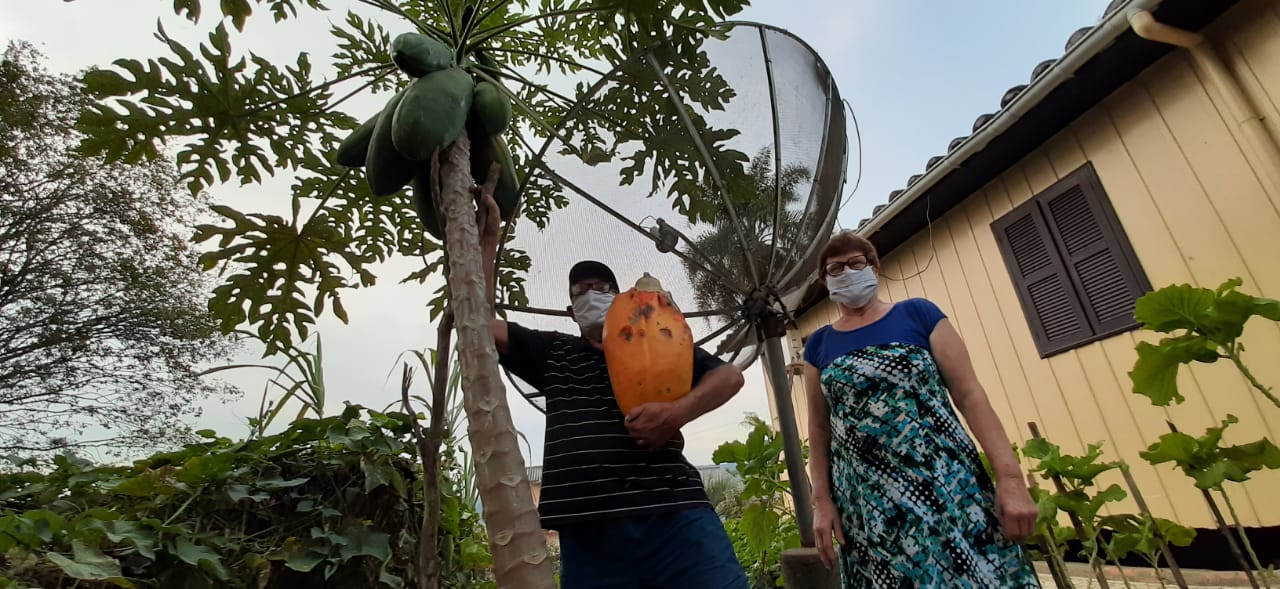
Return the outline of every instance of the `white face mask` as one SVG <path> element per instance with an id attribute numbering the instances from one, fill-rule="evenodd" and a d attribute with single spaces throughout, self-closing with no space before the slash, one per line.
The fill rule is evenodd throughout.
<path id="1" fill-rule="evenodd" d="M 585 331 L 600 328 L 603 324 L 605 316 L 616 295 L 612 293 L 606 293 L 590 290 L 572 300 L 572 306 L 575 322 Z"/>
<path id="2" fill-rule="evenodd" d="M 871 266 L 867 266 L 861 270 L 855 271 L 847 269 L 837 276 L 829 276 L 825 278 L 830 298 L 836 302 L 855 309 L 864 307 L 874 299 L 878 286 L 878 279 Z"/>

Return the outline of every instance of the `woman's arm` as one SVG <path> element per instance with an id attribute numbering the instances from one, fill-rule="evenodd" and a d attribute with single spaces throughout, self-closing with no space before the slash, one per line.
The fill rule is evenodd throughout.
<path id="1" fill-rule="evenodd" d="M 964 418 L 995 472 L 997 500 L 997 513 L 1007 537 L 1017 540 L 1025 539 L 1033 532 L 1037 510 L 1026 487 L 1022 471 L 1005 431 L 974 371 L 967 349 L 959 334 L 947 319 L 941 319 L 929 337 L 932 351 L 956 408 Z"/>
<path id="2" fill-rule="evenodd" d="M 804 381 L 808 411 L 808 432 L 810 476 L 814 501 L 831 499 L 829 460 L 830 437 L 831 431 L 827 404 L 821 389 L 819 372 L 816 367 L 806 362 L 804 366 Z"/>
<path id="3" fill-rule="evenodd" d="M 804 381 L 808 412 L 808 432 L 810 477 L 812 489 L 812 501 L 814 509 L 814 537 L 820 558 L 827 568 L 833 567 L 836 559 L 832 541 L 833 536 L 842 546 L 845 542 L 832 496 L 830 474 L 830 449 L 831 427 L 827 403 L 822 391 L 818 369 L 807 361 L 804 366 Z"/>

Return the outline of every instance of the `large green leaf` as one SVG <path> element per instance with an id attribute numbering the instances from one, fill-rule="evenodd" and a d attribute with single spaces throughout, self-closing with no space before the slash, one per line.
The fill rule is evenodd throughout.
<path id="1" fill-rule="evenodd" d="M 1168 333 L 1181 330 L 1202 335 L 1215 344 L 1226 347 L 1241 335 L 1245 323 L 1255 314 L 1280 322 L 1280 301 L 1247 295 L 1236 290 L 1244 283 L 1239 277 L 1226 280 L 1215 290 L 1195 287 L 1185 284 L 1168 286 L 1148 294 L 1138 300 L 1135 313 L 1136 318 L 1148 329 Z"/>
<path id="2" fill-rule="evenodd" d="M 301 541 L 295 538 L 289 538 L 276 556 L 284 560 L 287 568 L 301 572 L 309 572 L 316 566 L 327 559 L 327 555 L 325 551 L 307 542 Z"/>
<path id="3" fill-rule="evenodd" d="M 749 545 L 754 552 L 758 553 L 764 550 L 772 544 L 773 538 L 778 529 L 780 518 L 779 513 L 767 508 L 762 502 L 753 502 L 744 510 L 741 521 L 741 528 L 745 534 Z"/>
<path id="4" fill-rule="evenodd" d="M 95 74 L 84 79 L 88 92 L 103 100 L 81 118 L 79 128 L 87 134 L 81 148 L 86 155 L 104 155 L 108 161 L 136 162 L 160 158 L 164 146 L 177 139 L 196 135 L 200 140 L 184 143 L 176 156 L 193 195 L 215 183 L 238 178 L 241 184 L 259 183 L 279 167 L 296 171 L 308 159 L 320 159 L 320 151 L 313 145 L 338 141 L 335 132 L 355 127 L 354 117 L 324 108 L 333 97 L 328 83 L 315 83 L 308 54 L 300 52 L 294 64 L 281 67 L 258 55 L 233 56 L 227 29 L 220 22 L 195 52 L 171 38 L 159 24 L 156 36 L 165 43 L 176 59 L 165 57 L 142 62 L 130 59 L 115 60 L 114 65 L 128 75 Z"/>
<path id="5" fill-rule="evenodd" d="M 104 485 L 105 489 L 113 493 L 138 497 L 144 497 L 158 495 L 169 495 L 188 492 L 190 490 L 188 486 L 171 477 L 172 469 L 166 468 L 159 470 L 148 470 L 136 476 L 121 479 Z"/>
<path id="6" fill-rule="evenodd" d="M 154 560 L 157 541 L 157 534 L 153 531 L 132 520 L 113 520 L 109 521 L 93 521 L 85 526 L 100 531 L 106 539 L 113 543 L 131 545 L 137 550 L 138 554 L 148 559 Z"/>
<path id="7" fill-rule="evenodd" d="M 344 527 L 340 534 L 346 541 L 339 546 L 339 554 L 344 559 L 348 559 L 358 556 L 371 556 L 381 561 L 385 561 L 391 556 L 390 547 L 390 536 L 386 533 L 366 525 L 355 524 Z"/>
<path id="8" fill-rule="evenodd" d="M 1219 357 L 1216 346 L 1208 338 L 1194 334 L 1186 334 L 1180 336 L 1162 339 L 1158 346 L 1142 341 L 1137 346 L 1138 359 L 1129 374 L 1135 393 L 1148 397 L 1155 406 L 1166 406 L 1172 403 L 1181 403 L 1186 400 L 1177 389 L 1177 376 L 1181 366 L 1194 361 L 1210 363 L 1216 361 Z"/>
<path id="9" fill-rule="evenodd" d="M 1141 457 L 1154 465 L 1170 462 L 1178 464 L 1186 464 L 1194 461 L 1198 448 L 1196 439 L 1186 434 L 1179 432 L 1172 432 L 1160 436 L 1158 442 L 1150 446 L 1145 450 L 1139 453 Z"/>
<path id="10" fill-rule="evenodd" d="M 513 127 L 535 132 L 511 136 L 517 168 L 527 176 L 531 144 L 545 139 L 575 101 L 538 81 L 547 74 L 596 75 L 600 64 L 615 65 L 657 41 L 666 41 L 661 57 L 671 65 L 670 78 L 699 108 L 691 113 L 718 167 L 740 170 L 747 156 L 725 146 L 738 130 L 711 128 L 699 113 L 722 108 L 733 92 L 697 49 L 703 37 L 719 34 L 720 20 L 742 11 L 746 0 L 585 1 L 565 3 L 480 3 L 464 18 L 463 2 L 366 2 L 383 11 L 379 20 L 350 12 L 331 26 L 335 79 L 321 79 L 305 52 L 290 60 L 270 60 L 235 45 L 247 20 L 265 6 L 277 20 L 292 17 L 302 8 L 325 9 L 319 0 L 226 0 L 218 4 L 222 18 L 202 44 L 185 46 L 157 27 L 167 55 L 148 60 L 122 59 L 83 77 L 87 90 L 101 101 L 80 120 L 83 152 L 113 161 L 161 160 L 172 150 L 187 185 L 194 193 L 221 183 L 257 184 L 280 171 L 297 173 L 303 178 L 293 186 L 293 220 L 218 210 L 223 225 L 200 227 L 196 240 L 219 242 L 202 260 L 206 268 L 221 270 L 225 281 L 209 303 L 224 332 L 248 327 L 264 342 L 270 355 L 305 340 L 318 317 L 328 312 L 346 322 L 340 293 L 376 283 L 375 267 L 395 255 L 423 261 L 405 280 L 423 281 L 441 271 L 440 245 L 423 235 L 408 199 L 372 199 L 359 176 L 332 167 L 330 156 L 341 139 L 371 112 L 347 113 L 338 108 L 353 94 L 392 92 L 408 80 L 392 66 L 387 50 L 392 23 L 450 41 L 464 66 L 478 61 L 478 50 L 489 56 L 484 70 L 509 86 L 519 107 Z M 688 147 L 664 144 L 683 124 L 667 102 L 637 95 L 633 85 L 624 84 L 603 99 L 599 113 L 640 131 L 621 138 L 633 148 L 623 181 L 634 182 L 647 168 L 655 179 L 651 192 L 670 181 L 673 209 L 691 218 L 711 219 L 717 209 L 705 195 L 710 183 Z M 551 211 L 566 204 L 562 186 L 535 176 L 526 189 L 522 211 L 535 227 L 545 227 Z M 504 250 L 498 278 L 509 304 L 528 304 L 521 279 L 531 263 L 524 252 Z M 590 116 L 566 132 L 592 135 L 583 147 L 595 154 L 611 155 Z M 203 0 L 175 0 L 174 12 L 197 23 L 203 13 Z M 441 287 L 430 301 L 431 317 L 439 316 L 448 295 Z M 299 211 L 313 211 L 309 221 L 299 219 Z"/>
<path id="11" fill-rule="evenodd" d="M 299 6 L 304 6 L 312 9 L 323 10 L 323 5 L 317 0 L 218 0 L 217 4 L 223 18 L 230 19 L 238 30 L 242 30 L 247 20 L 253 13 L 253 4 L 267 5 L 276 22 L 297 16 Z M 185 17 L 194 23 L 198 23 L 203 12 L 202 4 L 213 0 L 173 0 L 174 14 Z"/>
<path id="12" fill-rule="evenodd" d="M 1099 475 L 1119 467 L 1119 463 L 1114 461 L 1099 462 L 1102 452 L 1102 442 L 1089 444 L 1084 455 L 1078 456 L 1062 454 L 1059 447 L 1043 438 L 1033 438 L 1026 443 L 1022 451 L 1024 455 L 1037 461 L 1032 470 L 1040 473 L 1046 479 L 1059 476 L 1071 481 L 1080 486 L 1090 486 Z"/>
<path id="13" fill-rule="evenodd" d="M 1246 444 L 1221 447 L 1220 442 L 1226 428 L 1239 421 L 1234 415 L 1228 415 L 1219 426 L 1207 428 L 1205 434 L 1197 438 L 1181 433 L 1173 433 L 1162 435 L 1157 443 L 1139 454 L 1151 464 L 1173 463 L 1187 475 L 1193 478 L 1200 489 L 1221 489 L 1224 482 L 1243 482 L 1249 480 L 1249 474 L 1257 470 L 1280 468 L 1280 450 L 1270 440 L 1264 439 Z"/>
<path id="14" fill-rule="evenodd" d="M 1280 449 L 1268 439 L 1261 439 L 1251 443 L 1226 447 L 1221 450 L 1222 458 L 1241 465 L 1241 467 L 1249 471 L 1267 469 L 1280 469 Z"/>
<path id="15" fill-rule="evenodd" d="M 1180 284 L 1168 286 L 1146 294 L 1137 300 L 1135 307 L 1135 317 L 1145 328 L 1166 333 L 1179 329 L 1192 330 L 1199 326 L 1213 305 L 1215 293 L 1209 289 L 1194 287 L 1188 284 Z"/>
<path id="16" fill-rule="evenodd" d="M 183 536 L 179 536 L 173 543 L 170 551 L 182 561 L 212 573 L 220 580 L 226 580 L 230 578 L 224 566 L 218 553 L 206 546 L 194 543 Z"/>
<path id="17" fill-rule="evenodd" d="M 1156 526 L 1160 533 L 1166 540 L 1171 545 L 1183 547 L 1189 546 L 1194 540 L 1196 536 L 1196 531 L 1192 528 L 1184 526 L 1173 521 L 1161 518 L 1156 518 Z"/>
<path id="18" fill-rule="evenodd" d="M 373 458 L 366 455 L 361 457 L 361 469 L 365 476 L 365 483 L 364 488 L 366 493 L 370 493 L 375 489 L 383 485 L 390 485 L 397 474 L 388 457 L 384 456 Z"/>
<path id="19" fill-rule="evenodd" d="M 72 543 L 73 555 L 71 559 L 54 552 L 47 553 L 47 557 L 65 573 L 74 579 L 97 581 L 122 578 L 122 573 L 120 563 L 114 559 L 103 554 L 99 548 L 77 540 Z M 132 586 L 127 584 L 117 586 Z"/>

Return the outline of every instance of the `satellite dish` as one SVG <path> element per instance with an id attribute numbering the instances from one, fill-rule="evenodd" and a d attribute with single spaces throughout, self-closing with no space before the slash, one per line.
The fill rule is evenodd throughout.
<path id="1" fill-rule="evenodd" d="M 790 384 L 780 340 L 793 317 L 788 306 L 815 277 L 818 256 L 835 223 L 845 179 L 848 145 L 844 105 L 830 71 L 809 45 L 784 30 L 758 23 L 734 22 L 718 35 L 657 44 L 627 59 L 588 88 L 579 88 L 578 98 L 527 167 L 520 200 L 526 216 L 507 226 L 506 249 L 527 254 L 523 291 L 503 293 L 500 306 L 511 320 L 533 328 L 577 333 L 567 313 L 569 268 L 583 258 L 609 264 L 624 291 L 645 271 L 659 279 L 684 313 L 699 345 L 744 369 L 764 353 L 777 400 L 792 481 L 805 479 L 790 399 Z M 508 373 L 514 388 L 542 412 L 546 408 L 539 392 Z M 807 485 L 794 485 L 797 495 L 807 507 Z M 812 534 L 807 520 L 800 529 Z"/>

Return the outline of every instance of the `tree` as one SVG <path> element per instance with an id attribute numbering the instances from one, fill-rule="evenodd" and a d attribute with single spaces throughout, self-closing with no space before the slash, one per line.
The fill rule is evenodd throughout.
<path id="1" fill-rule="evenodd" d="M 76 81 L 47 73 L 40 65 L 40 56 L 28 43 L 10 43 L 0 60 L 0 260 L 0 451 L 31 453 L 69 447 L 108 446 L 117 452 L 180 442 L 185 431 L 184 419 L 198 415 L 198 401 L 231 394 L 229 388 L 202 380 L 197 374 L 201 364 L 225 356 L 231 348 L 204 307 L 210 284 L 201 276 L 193 247 L 186 238 L 199 203 L 181 192 L 170 163 L 107 164 L 77 155 L 80 136 L 72 127 L 89 102 Z"/>
<path id="2" fill-rule="evenodd" d="M 722 275 L 752 277 L 749 265 L 754 265 L 762 283 L 768 284 L 779 279 L 800 261 L 820 219 L 793 208 L 803 198 L 798 192 L 799 186 L 811 178 L 811 171 L 799 164 L 785 165 L 775 181 L 774 162 L 771 150 L 765 147 L 752 157 L 744 173 L 733 174 L 726 180 L 737 221 L 729 215 L 727 207 L 721 206 L 716 210 L 709 227 L 693 237 L 693 247 L 686 248 L 685 268 L 694 287 L 696 302 L 700 309 L 735 309 L 742 304 L 743 296 L 735 286 L 751 288 L 756 284 L 733 285 L 726 283 Z"/>
<path id="3" fill-rule="evenodd" d="M 157 36 L 174 56 L 146 61 L 116 60 L 115 68 L 90 71 L 84 81 L 101 103 L 79 123 L 89 136 L 83 150 L 125 162 L 158 159 L 167 145 L 182 139 L 176 158 L 192 192 L 235 177 L 246 185 L 280 169 L 301 174 L 293 189 L 291 218 L 214 207 L 227 224 L 199 226 L 197 241 L 218 241 L 218 248 L 202 257 L 206 269 L 230 265 L 234 270 L 216 290 L 210 304 L 225 331 L 253 325 L 270 355 L 305 337 L 316 316 L 327 308 L 345 322 L 340 296 L 344 289 L 373 286 L 377 278 L 369 267 L 396 254 L 423 258 L 425 267 L 405 278 L 420 281 L 447 266 L 445 291 L 437 293 L 436 312 L 448 301 L 455 313 L 470 434 L 499 586 L 542 588 L 554 583 L 496 366 L 496 353 L 486 324 L 491 302 L 485 300 L 470 188 L 469 142 L 465 133 L 438 155 L 439 198 L 447 224 L 444 246 L 425 235 L 407 198 L 375 198 L 358 175 L 331 163 L 330 153 L 358 119 L 337 110 L 336 86 L 359 80 L 353 92 L 397 90 L 407 82 L 389 60 L 389 35 L 381 25 L 350 11 L 344 24 L 334 26 L 336 79 L 317 83 L 308 54 L 301 52 L 291 66 L 280 67 L 258 56 L 233 54 L 230 32 L 222 22 L 194 52 L 158 29 Z M 527 170 L 531 150 L 524 133 L 549 137 L 575 101 L 526 76 L 524 72 L 576 74 L 595 71 L 587 62 L 617 63 L 660 40 L 668 57 L 698 54 L 700 41 L 721 19 L 742 9 L 745 0 L 647 0 L 524 3 L 500 2 L 360 0 L 448 45 L 456 65 L 475 66 L 487 51 L 493 64 L 473 69 L 476 77 L 508 82 L 518 118 L 511 127 L 517 171 Z M 220 1 L 223 14 L 239 30 L 256 6 L 268 5 L 278 21 L 304 9 L 325 10 L 317 0 Z M 524 217 L 542 226 L 551 207 L 564 204 L 556 186 L 546 181 L 525 187 Z M 678 158 L 656 146 L 645 157 L 670 178 L 682 169 Z M 201 0 L 178 0 L 174 10 L 196 21 L 202 13 Z M 509 249 L 503 266 L 528 268 L 527 257 Z M 644 135 L 641 141 L 660 143 L 661 135 Z M 696 72 L 682 78 L 693 86 L 700 78 Z M 519 303 L 520 288 L 504 289 Z M 689 65 L 697 59 L 668 60 Z"/>

